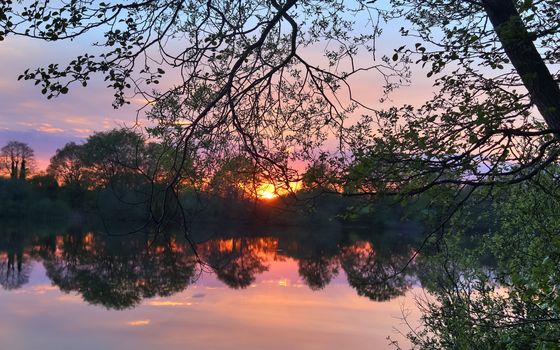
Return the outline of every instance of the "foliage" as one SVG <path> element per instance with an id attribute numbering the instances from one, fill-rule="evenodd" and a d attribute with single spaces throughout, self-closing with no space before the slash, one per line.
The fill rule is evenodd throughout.
<path id="1" fill-rule="evenodd" d="M 494 214 L 495 226 L 469 237 L 476 243 L 469 248 L 464 245 L 469 239 L 463 227 L 473 227 L 467 222 L 481 218 L 469 216 L 467 209 L 463 212 L 465 216 L 448 228 L 447 236 L 439 238 L 436 248 L 437 254 L 422 258 L 420 263 L 421 278 L 424 286 L 431 294 L 419 303 L 422 311 L 421 328 L 412 330 L 407 336 L 416 349 L 459 349 L 474 348 L 497 349 L 557 349 L 560 336 L 560 272 L 558 268 L 560 264 L 560 227 L 557 219 L 560 208 L 557 195 L 556 167 L 538 178 L 539 184 L 515 186 L 500 190 L 492 202 Z"/>
<path id="2" fill-rule="evenodd" d="M 67 186 L 76 186 L 85 188 L 89 188 L 91 186 L 88 182 L 84 161 L 85 161 L 84 147 L 73 142 L 69 142 L 61 149 L 57 149 L 56 153 L 51 159 L 47 171 L 47 173 L 54 177 L 60 184 Z"/>
<path id="3" fill-rule="evenodd" d="M 156 123 L 149 133 L 163 140 L 175 175 L 165 178 L 176 191 L 191 173 L 182 169 L 194 165 L 195 173 L 211 178 L 220 160 L 239 155 L 254 159 L 258 172 L 288 184 L 302 178 L 291 166 L 298 162 L 329 164 L 335 172 L 335 187 L 360 193 L 393 192 L 417 193 L 439 184 L 480 185 L 522 182 L 556 161 L 558 150 L 555 134 L 560 127 L 560 91 L 554 70 L 558 62 L 558 1 L 470 0 L 460 2 L 396 0 L 378 4 L 374 1 L 169 1 L 96 2 L 92 0 L 56 4 L 40 0 L 21 4 L 6 0 L 0 8 L 1 40 L 16 34 L 49 41 L 87 39 L 88 32 L 103 33 L 95 52 L 80 55 L 66 65 L 55 64 L 25 71 L 20 78 L 36 82 L 48 98 L 67 93 L 73 84 L 87 85 L 92 75 L 101 74 L 115 92 L 116 107 L 129 102 L 128 91 L 141 94 L 147 101 L 148 118 Z M 355 98 L 354 79 L 371 79 L 367 72 L 380 73 L 384 94 L 409 81 L 411 67 L 425 67 L 436 92 L 433 98 L 417 106 L 378 107 L 371 100 L 366 103 Z M 403 26 L 400 33 L 416 40 L 403 39 L 391 53 L 378 59 L 377 48 L 384 23 L 397 19 Z M 150 89 L 165 79 L 171 81 L 168 89 Z M 338 139 L 336 147 L 329 143 L 333 137 Z"/>
<path id="4" fill-rule="evenodd" d="M 53 220 L 63 217 L 68 214 L 68 204 L 56 197 L 56 191 L 51 187 L 44 185 L 49 183 L 36 178 L 30 183 L 19 181 L 13 181 L 0 178 L 0 218 L 5 219 L 11 219 L 19 221 L 24 221 L 31 218 L 36 221 L 49 220 Z"/>

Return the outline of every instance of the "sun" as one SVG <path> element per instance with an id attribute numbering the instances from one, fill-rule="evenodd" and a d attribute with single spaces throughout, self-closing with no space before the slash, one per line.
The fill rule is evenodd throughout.
<path id="1" fill-rule="evenodd" d="M 271 200 L 277 197 L 278 197 L 275 187 L 273 184 L 262 183 L 257 189 L 257 194 L 258 198 L 266 200 Z"/>
<path id="2" fill-rule="evenodd" d="M 256 189 L 256 198 L 263 200 L 272 200 L 284 196 L 288 194 L 292 191 L 298 191 L 301 187 L 301 182 L 290 182 L 290 188 L 286 189 L 281 186 L 276 185 L 272 183 L 262 182 Z"/>
<path id="3" fill-rule="evenodd" d="M 276 198 L 277 196 L 278 195 L 273 192 L 269 191 L 264 191 L 258 194 L 261 199 L 265 199 L 270 200 Z"/>

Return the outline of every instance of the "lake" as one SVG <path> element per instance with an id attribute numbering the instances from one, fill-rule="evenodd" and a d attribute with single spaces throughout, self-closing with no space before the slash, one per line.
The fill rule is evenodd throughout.
<path id="1" fill-rule="evenodd" d="M 229 231 L 226 223 L 220 227 L 203 227 L 189 234 L 190 242 L 180 233 L 110 235 L 100 229 L 79 226 L 59 228 L 12 225 L 0 226 L 0 297 L 0 348 L 5 349 L 283 349 L 390 349 L 388 337 L 403 341 L 396 330 L 407 331 L 402 319 L 404 312 L 412 324 L 418 317 L 414 297 L 422 293 L 413 265 L 402 273 L 398 273 L 411 257 L 417 233 L 406 225 L 380 228 L 319 226 L 315 227 L 232 227 Z"/>

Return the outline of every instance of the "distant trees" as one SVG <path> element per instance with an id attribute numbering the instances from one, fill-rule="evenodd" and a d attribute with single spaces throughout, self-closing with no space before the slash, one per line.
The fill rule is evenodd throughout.
<path id="1" fill-rule="evenodd" d="M 50 164 L 47 170 L 48 174 L 56 178 L 59 183 L 65 186 L 71 186 L 86 189 L 90 189 L 97 186 L 102 187 L 106 185 L 117 176 L 127 173 L 142 173 L 147 167 L 146 162 L 146 143 L 143 136 L 128 129 L 115 129 L 105 132 L 98 132 L 89 137 L 84 144 L 68 143 L 62 148 L 57 150 L 55 154 L 51 159 Z"/>
<path id="2" fill-rule="evenodd" d="M 34 150 L 26 144 L 18 141 L 9 141 L 0 151 L 0 160 L 1 172 L 8 174 L 11 179 L 19 179 L 24 180 L 27 178 L 28 174 L 34 163 Z"/>
<path id="3" fill-rule="evenodd" d="M 260 172 L 259 165 L 251 158 L 233 153 L 221 162 L 212 159 L 211 155 L 195 157 L 197 155 L 181 156 L 176 155 L 177 149 L 172 145 L 166 144 L 165 139 L 150 142 L 144 135 L 130 129 L 125 128 L 95 133 L 82 144 L 71 142 L 56 151 L 47 169 L 48 175 L 55 178 L 60 185 L 67 188 L 87 190 L 110 187 L 124 193 L 129 190 L 152 187 L 154 198 L 170 189 L 169 185 L 175 176 L 179 176 L 181 180 L 172 186 L 179 194 L 192 189 L 205 191 L 228 200 L 240 200 L 253 199 L 257 197 L 260 185 L 268 179 Z"/>
<path id="4" fill-rule="evenodd" d="M 49 167 L 47 169 L 48 174 L 56 178 L 57 181 L 61 184 L 68 185 L 72 185 L 80 187 L 85 187 L 86 177 L 84 173 L 84 154 L 82 145 L 77 145 L 74 141 L 66 144 L 63 148 L 57 150 L 54 156 L 51 158 Z"/>

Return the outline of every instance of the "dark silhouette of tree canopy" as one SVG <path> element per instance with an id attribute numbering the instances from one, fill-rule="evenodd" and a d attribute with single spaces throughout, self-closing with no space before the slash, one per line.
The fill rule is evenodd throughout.
<path id="1" fill-rule="evenodd" d="M 27 144 L 17 141 L 9 141 L 0 151 L 0 159 L 3 172 L 8 173 L 11 179 L 18 179 L 25 180 L 31 167 L 34 165 L 34 151 Z"/>
<path id="2" fill-rule="evenodd" d="M 71 142 L 66 144 L 63 148 L 57 150 L 55 154 L 51 159 L 47 172 L 56 178 L 58 182 L 64 185 L 71 185 L 87 188 L 88 186 L 87 182 L 86 167 L 84 163 L 85 159 L 84 151 L 84 147 L 73 142 Z"/>
<path id="3" fill-rule="evenodd" d="M 399 189 L 414 193 L 439 184 L 490 185 L 523 181 L 557 160 L 557 134 L 560 123 L 560 92 L 557 73 L 551 73 L 558 61 L 558 25 L 560 13 L 557 1 L 479 0 L 447 1 L 390 0 L 386 7 L 373 1 L 171 1 L 165 0 L 113 2 L 82 1 L 56 4 L 43 0 L 23 3 L 4 1 L 0 7 L 0 40 L 17 35 L 50 41 L 76 40 L 95 30 L 104 34 L 93 52 L 78 56 L 68 64 L 27 70 L 19 77 L 37 83 L 48 98 L 67 93 L 74 84 L 87 85 L 92 74 L 101 74 L 115 92 L 115 107 L 128 103 L 131 95 L 144 95 L 159 127 L 152 129 L 156 136 L 173 135 L 169 146 L 177 148 L 172 160 L 177 174 L 169 181 L 173 186 L 182 183 L 181 167 L 195 154 L 199 157 L 220 154 L 219 149 L 237 149 L 256 160 L 257 168 L 275 178 L 299 179 L 299 175 L 289 169 L 292 161 L 315 161 L 325 148 L 326 139 L 338 137 L 338 150 L 329 149 L 327 154 L 341 164 L 339 176 L 351 185 L 343 187 L 366 193 Z M 379 72 L 379 87 L 385 94 L 409 80 L 411 66 L 428 67 L 428 76 L 434 79 L 435 97 L 422 105 L 374 109 L 372 103 L 357 100 L 352 90 L 354 77 L 369 71 Z M 394 54 L 377 58 L 376 46 L 384 43 L 381 31 L 384 21 L 397 18 L 403 21 L 402 35 L 417 38 L 416 44 L 395 45 Z M 163 91 L 152 90 L 163 79 L 170 79 L 173 86 Z M 366 114 L 358 123 L 352 123 L 348 118 L 354 114 Z M 311 50 L 319 50 L 320 54 L 308 55 Z"/>

